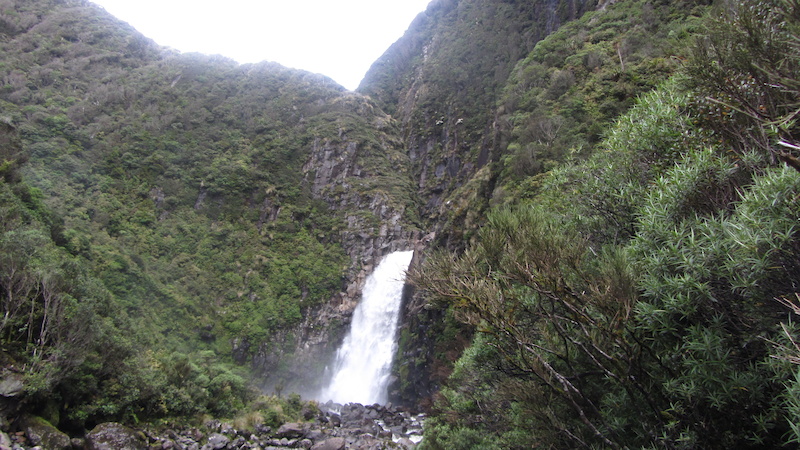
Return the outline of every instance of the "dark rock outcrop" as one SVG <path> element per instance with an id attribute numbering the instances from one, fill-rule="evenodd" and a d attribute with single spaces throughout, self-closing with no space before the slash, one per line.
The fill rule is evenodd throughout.
<path id="1" fill-rule="evenodd" d="M 531 51 L 537 42 L 557 29 L 562 23 L 577 18 L 597 5 L 597 0 L 586 0 L 511 2 L 467 0 L 436 0 L 415 19 L 404 36 L 395 43 L 372 65 L 357 91 L 371 97 L 400 124 L 415 181 L 424 204 L 423 215 L 443 225 L 442 221 L 453 214 L 446 209 L 446 201 L 484 166 L 497 158 L 500 144 L 496 121 L 496 100 L 517 62 Z"/>
<path id="2" fill-rule="evenodd" d="M 266 379 L 265 386 L 280 384 L 286 389 L 312 395 L 322 378 L 324 368 L 345 336 L 352 314 L 360 299 L 361 291 L 366 279 L 384 255 L 395 251 L 412 249 L 422 236 L 416 217 L 418 206 L 410 173 L 408 157 L 398 136 L 398 125 L 367 98 L 357 94 L 338 102 L 343 117 L 359 116 L 368 125 L 337 118 L 338 133 L 318 138 L 312 141 L 308 159 L 303 167 L 304 180 L 317 200 L 324 201 L 335 214 L 342 214 L 346 225 L 337 239 L 351 259 L 342 284 L 342 290 L 325 303 L 306 313 L 304 321 L 292 330 L 279 331 L 272 343 L 259 347 L 253 359 L 253 364 L 260 373 L 271 374 L 277 366 L 289 367 L 275 379 Z M 281 346 L 274 342 L 294 341 L 295 345 Z"/>

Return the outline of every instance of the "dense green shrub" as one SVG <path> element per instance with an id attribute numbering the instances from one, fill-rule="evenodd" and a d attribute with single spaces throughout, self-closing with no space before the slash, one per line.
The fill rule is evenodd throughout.
<path id="1" fill-rule="evenodd" d="M 737 152 L 761 151 L 774 162 L 781 160 L 800 170 L 800 126 L 797 121 L 800 110 L 800 83 L 797 74 L 800 69 L 800 4 L 795 0 L 760 0 L 754 1 L 723 3 L 719 16 L 708 23 L 706 33 L 698 39 L 686 66 L 690 84 L 697 92 L 695 108 L 698 123 L 715 133 Z"/>
<path id="2" fill-rule="evenodd" d="M 796 200 L 800 179 L 794 171 L 782 169 L 757 177 L 729 212 L 720 207 L 713 216 L 705 216 L 703 203 L 688 216 L 675 213 L 686 207 L 684 200 L 714 196 L 713 184 L 707 182 L 709 173 L 703 166 L 707 153 L 699 161 L 689 157 L 669 175 L 669 185 L 654 189 L 642 207 L 638 233 L 631 244 L 641 277 L 642 297 L 636 308 L 637 326 L 664 368 L 661 384 L 669 401 L 672 432 L 675 439 L 700 445 L 707 439 L 733 446 L 779 444 L 786 425 L 783 406 L 774 400 L 782 390 L 782 381 L 766 364 L 772 350 L 760 337 L 778 335 L 777 324 L 786 313 L 773 298 L 787 295 L 796 290 L 791 281 L 799 270 L 795 226 L 800 210 Z M 717 168 L 716 181 L 735 171 L 731 163 Z M 671 190 L 687 185 L 704 187 L 701 194 L 692 190 L 675 195 Z M 721 411 L 740 411 L 735 417 L 727 413 L 722 421 Z M 705 424 L 700 429 L 687 424 Z"/>
<path id="3" fill-rule="evenodd" d="M 413 279 L 436 302 L 448 302 L 461 320 L 475 326 L 481 335 L 460 359 L 437 406 L 441 409 L 430 430 L 432 448 L 460 445 L 475 436 L 493 435 L 495 444 L 524 430 L 528 439 L 509 446 L 554 445 L 654 446 L 715 448 L 773 446 L 781 445 L 789 428 L 789 412 L 779 399 L 788 380 L 768 363 L 773 350 L 762 337 L 777 338 L 785 311 L 772 298 L 791 294 L 799 258 L 795 229 L 799 212 L 800 177 L 792 169 L 780 169 L 755 178 L 732 207 L 719 203 L 711 216 L 702 201 L 687 215 L 687 204 L 673 203 L 672 215 L 669 201 L 642 201 L 636 233 L 629 246 L 594 255 L 579 236 L 566 230 L 546 213 L 532 208 L 494 212 L 473 246 L 463 256 L 434 255 Z M 646 196 L 662 198 L 678 186 L 694 188 L 672 197 L 680 200 L 713 193 L 706 180 L 731 178 L 732 164 L 713 160 L 712 152 L 688 155 Z M 528 421 L 517 421 L 512 411 L 524 411 Z M 479 428 L 486 434 L 476 434 L 468 428 Z"/>
<path id="4" fill-rule="evenodd" d="M 796 231 L 800 178 L 791 168 L 770 168 L 769 155 L 755 150 L 725 152 L 705 129 L 698 128 L 687 106 L 695 91 L 683 89 L 684 80 L 677 77 L 639 100 L 598 146 L 602 150 L 586 162 L 574 164 L 537 179 L 537 206 L 524 206 L 514 210 L 495 209 L 469 249 L 462 255 L 434 254 L 414 278 L 435 306 L 449 305 L 462 321 L 474 325 L 480 334 L 458 363 L 437 405 L 439 409 L 428 432 L 432 448 L 488 442 L 509 448 L 535 445 L 676 448 L 753 448 L 782 446 L 790 439 L 796 414 L 795 369 L 783 368 L 770 357 L 776 350 L 769 340 L 792 339 L 794 329 L 779 327 L 789 312 L 773 299 L 794 295 L 800 257 Z M 520 433 L 527 439 L 506 440 Z M 523 421 L 515 411 L 525 411 Z"/>
<path id="5" fill-rule="evenodd" d="M 631 314 L 635 296 L 631 271 L 620 253 L 609 252 L 596 260 L 585 261 L 587 242 L 546 212 L 530 206 L 516 210 L 500 210 L 490 214 L 487 225 L 478 236 L 476 243 L 461 256 L 442 254 L 431 257 L 424 268 L 412 276 L 415 281 L 429 295 L 432 302 L 449 302 L 461 320 L 474 326 L 487 336 L 472 343 L 476 348 L 464 354 L 454 373 L 454 388 L 444 391 L 445 426 L 463 427 L 465 421 L 480 425 L 487 433 L 514 436 L 518 430 L 515 426 L 533 426 L 530 444 L 565 446 L 595 441 L 610 446 L 618 439 L 602 418 L 600 401 L 616 382 L 632 392 L 644 389 L 637 382 L 622 375 L 637 366 L 636 343 L 626 338 L 626 322 Z M 525 412 L 530 421 L 516 421 L 508 413 L 509 404 Z M 487 351 L 496 353 L 488 366 L 472 362 Z M 631 402 L 637 411 L 647 407 Z M 482 390 L 493 390 L 491 396 Z M 456 412 L 448 421 L 450 411 Z"/>

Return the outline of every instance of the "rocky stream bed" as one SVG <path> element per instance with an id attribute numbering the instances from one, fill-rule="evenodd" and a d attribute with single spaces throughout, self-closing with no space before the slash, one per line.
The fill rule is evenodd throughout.
<path id="1" fill-rule="evenodd" d="M 352 403 L 341 405 L 330 402 L 319 406 L 319 410 L 308 412 L 305 422 L 285 423 L 275 429 L 264 425 L 257 425 L 251 429 L 237 429 L 230 423 L 213 419 L 198 427 L 181 426 L 152 428 L 144 426 L 136 429 L 112 422 L 100 424 L 81 437 L 71 437 L 57 429 L 42 419 L 32 416 L 18 418 L 0 433 L 0 450 L 42 449 L 133 450 L 243 450 L 255 449 L 268 450 L 293 448 L 320 450 L 365 449 L 412 449 L 422 440 L 423 415 L 416 415 L 391 405 L 363 405 Z"/>

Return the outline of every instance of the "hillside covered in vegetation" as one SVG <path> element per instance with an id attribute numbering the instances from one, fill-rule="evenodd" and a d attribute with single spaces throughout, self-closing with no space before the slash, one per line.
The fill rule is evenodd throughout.
<path id="1" fill-rule="evenodd" d="M 403 216 L 413 194 L 391 120 L 364 99 L 356 97 L 322 76 L 287 69 L 273 63 L 241 66 L 223 58 L 195 54 L 181 55 L 161 48 L 87 1 L 21 1 L 2 3 L 1 116 L 7 141 L 3 149 L 8 197 L 4 217 L 4 318 L 2 331 L 8 363 L 23 368 L 36 382 L 26 383 L 26 397 L 34 410 L 43 407 L 36 398 L 47 399 L 62 411 L 60 422 L 77 426 L 103 418 L 130 418 L 205 412 L 230 414 L 245 401 L 253 375 L 268 378 L 292 354 L 305 322 L 334 299 L 341 297 L 371 260 L 360 251 L 358 236 L 377 237 L 383 217 Z M 63 341 L 47 327 L 70 329 L 69 320 L 85 321 L 84 326 L 108 328 L 88 345 Z M 78 283 L 84 275 L 102 302 L 102 308 L 67 283 Z M 333 316 L 330 328 L 335 335 L 346 318 Z M 413 207 L 405 219 L 414 227 Z M 66 263 L 82 277 L 63 271 Z M 58 256 L 45 256 L 45 246 Z"/>
<path id="2" fill-rule="evenodd" d="M 577 154 L 538 177 L 521 177 L 512 170 L 500 178 L 510 195 L 493 208 L 465 252 L 439 251 L 413 274 L 432 308 L 445 308 L 458 321 L 472 326 L 476 333 L 440 392 L 426 434 L 426 448 L 608 447 L 613 448 L 772 448 L 795 445 L 798 440 L 797 294 L 799 194 L 797 114 L 800 103 L 798 78 L 800 9 L 796 2 L 721 4 L 697 25 L 700 32 L 682 51 L 677 72 L 638 99 L 596 143 L 587 159 Z M 560 32 L 541 42 L 523 65 L 552 54 L 541 52 Z M 592 92 L 577 83 L 568 90 Z M 547 155 L 533 150 L 530 159 Z M 562 28 L 581 26 L 579 20 Z M 585 151 L 580 143 L 572 153 Z"/>
<path id="3" fill-rule="evenodd" d="M 415 291 L 406 301 L 391 395 L 396 402 L 427 409 L 424 448 L 794 448 L 800 440 L 800 348 L 797 343 L 800 193 L 800 2 L 787 0 L 729 2 L 436 0 L 374 65 L 354 94 L 325 78 L 270 63 L 239 65 L 222 57 L 175 53 L 158 46 L 92 4 L 81 0 L 0 0 L 0 206 L 1 382 L 5 417 L 34 412 L 73 435 L 104 421 L 193 420 L 205 414 L 226 419 L 249 412 L 250 420 L 273 425 L 302 416 L 298 398 L 278 399 L 291 380 L 311 386 L 341 339 L 365 275 L 388 250 L 418 249 L 411 276 Z"/>

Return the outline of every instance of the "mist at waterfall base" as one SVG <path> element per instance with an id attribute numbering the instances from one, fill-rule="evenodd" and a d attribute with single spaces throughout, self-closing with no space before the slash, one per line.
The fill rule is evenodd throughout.
<path id="1" fill-rule="evenodd" d="M 396 348 L 395 336 L 400 312 L 405 275 L 413 255 L 413 251 L 402 251 L 392 253 L 384 257 L 366 281 L 362 293 L 362 299 L 354 312 L 350 330 L 338 351 L 331 371 L 325 371 L 331 374 L 330 382 L 317 397 L 321 402 L 331 400 L 337 403 L 385 404 L 387 399 L 392 358 Z"/>

